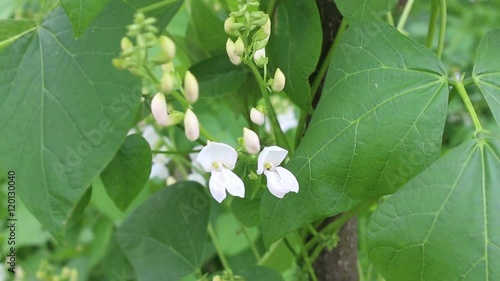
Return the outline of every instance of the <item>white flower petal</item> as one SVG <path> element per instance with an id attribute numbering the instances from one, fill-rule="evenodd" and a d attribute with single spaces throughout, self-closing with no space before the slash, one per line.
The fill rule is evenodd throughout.
<path id="1" fill-rule="evenodd" d="M 149 178 L 154 178 L 165 179 L 169 176 L 169 172 L 165 165 L 166 164 L 153 162 L 152 165 L 151 172 Z"/>
<path id="2" fill-rule="evenodd" d="M 257 174 L 262 174 L 264 171 L 264 164 L 267 163 L 271 163 L 275 166 L 276 166 L 280 165 L 282 161 L 287 157 L 288 151 L 280 147 L 276 146 L 272 146 L 270 147 L 265 147 L 259 155 L 258 160 L 258 165 Z"/>
<path id="3" fill-rule="evenodd" d="M 227 190 L 231 195 L 239 197 L 244 198 L 245 193 L 245 189 L 243 181 L 234 173 L 231 171 L 227 169 L 223 168 L 222 174 L 223 173 L 227 175 L 228 176 L 223 178 L 228 178 L 228 180 L 225 186 Z"/>
<path id="4" fill-rule="evenodd" d="M 199 183 L 203 186 L 206 186 L 206 179 L 201 174 L 197 173 L 192 173 L 187 176 L 187 180 L 194 181 Z"/>
<path id="5" fill-rule="evenodd" d="M 283 184 L 278 173 L 274 171 L 265 170 L 264 173 L 266 175 L 267 181 L 267 185 L 269 190 L 275 197 L 279 198 L 283 198 L 285 194 L 289 192 L 289 191 Z"/>
<path id="6" fill-rule="evenodd" d="M 218 162 L 222 164 L 227 168 L 233 170 L 237 160 L 238 155 L 235 149 L 227 144 L 214 142 L 209 142 L 200 152 L 196 160 L 207 173 L 213 170 L 213 166 L 211 165 L 215 162 Z"/>
<path id="7" fill-rule="evenodd" d="M 168 126 L 170 122 L 168 113 L 168 109 L 165 97 L 163 93 L 157 93 L 153 98 L 151 104 L 151 111 L 152 113 L 154 118 L 159 125 L 164 126 Z"/>
<path id="8" fill-rule="evenodd" d="M 224 179 L 224 175 L 220 172 L 216 170 L 213 170 L 209 181 L 209 189 L 213 197 L 217 202 L 221 203 L 226 197 L 226 191 L 223 184 L 224 184 L 225 180 Z"/>
<path id="9" fill-rule="evenodd" d="M 281 167 L 277 167 L 276 169 L 278 174 L 279 174 L 281 181 L 286 188 L 290 191 L 297 193 L 298 193 L 299 189 L 299 184 L 296 178 L 293 173 L 286 169 Z"/>

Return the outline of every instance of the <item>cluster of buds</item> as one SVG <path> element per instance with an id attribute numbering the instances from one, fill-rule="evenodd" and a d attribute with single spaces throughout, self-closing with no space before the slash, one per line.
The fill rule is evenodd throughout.
<path id="1" fill-rule="evenodd" d="M 38 280 L 45 281 L 78 281 L 78 271 L 75 269 L 71 269 L 67 267 L 63 268 L 60 274 L 58 274 L 54 273 L 54 269 L 47 261 L 43 261 L 40 265 L 39 269 L 36 273 L 36 277 Z"/>
<path id="2" fill-rule="evenodd" d="M 261 67 L 267 64 L 268 60 L 266 56 L 265 48 L 269 40 L 271 32 L 271 22 L 268 14 L 256 10 L 260 5 L 259 1 L 253 0 L 238 0 L 238 10 L 231 12 L 224 24 L 224 28 L 227 34 L 238 38 L 234 41 L 229 37 L 226 44 L 227 55 L 233 64 L 238 65 L 246 59 L 253 58 L 255 64 Z"/>
<path id="3" fill-rule="evenodd" d="M 153 18 L 147 18 L 141 13 L 137 13 L 134 18 L 134 23 L 126 27 L 128 29 L 127 36 L 121 39 L 121 52 L 119 57 L 112 60 L 114 66 L 119 69 L 127 69 L 136 76 L 144 76 L 145 68 L 166 63 L 171 62 L 175 55 L 175 45 L 171 39 L 165 36 L 158 37 L 157 35 L 159 31 L 157 27 L 153 26 L 157 19 Z M 148 49 L 158 45 L 162 50 L 161 55 L 151 58 L 148 57 Z"/>
<path id="4" fill-rule="evenodd" d="M 242 277 L 238 275 L 234 275 L 231 270 L 227 269 L 229 270 L 225 270 L 222 275 L 215 275 L 212 279 L 212 281 L 244 281 L 246 280 Z"/>
<path id="5" fill-rule="evenodd" d="M 157 36 L 158 30 L 153 24 L 157 21 L 153 18 L 147 18 L 141 13 L 137 13 L 134 18 L 134 24 L 127 26 L 128 30 L 127 37 L 123 37 L 121 41 L 121 47 L 122 51 L 119 58 L 113 59 L 113 64 L 120 69 L 127 69 L 135 75 L 143 77 L 147 81 L 149 81 L 155 84 L 157 92 L 151 100 L 151 112 L 157 124 L 161 126 L 174 126 L 184 121 L 185 132 L 186 136 L 190 141 L 194 141 L 198 139 L 200 134 L 200 125 L 197 117 L 190 106 L 198 100 L 199 92 L 199 85 L 197 79 L 191 72 L 187 71 L 182 82 L 179 75 L 175 70 L 173 61 L 176 53 L 176 46 L 172 39 L 164 35 Z M 180 104 L 184 106 L 185 112 L 178 111 L 173 108 L 169 107 L 168 99 L 176 99 Z M 148 58 L 148 49 L 158 45 L 160 50 L 160 54 L 152 58 Z M 161 66 L 162 74 L 159 80 L 151 70 L 159 65 Z M 133 44 L 130 38 L 134 39 L 136 44 Z"/>

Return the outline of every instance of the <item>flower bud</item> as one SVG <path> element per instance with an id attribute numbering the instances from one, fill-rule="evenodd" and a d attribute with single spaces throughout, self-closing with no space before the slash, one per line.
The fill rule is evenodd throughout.
<path id="1" fill-rule="evenodd" d="M 265 48 L 264 48 L 257 50 L 254 54 L 254 60 L 257 65 L 257 66 L 261 67 L 267 63 L 267 60 Z"/>
<path id="2" fill-rule="evenodd" d="M 164 57 L 169 60 L 172 60 L 175 56 L 176 50 L 175 43 L 169 37 L 165 36 L 161 35 L 163 36 L 160 36 L 159 41 L 160 47 Z"/>
<path id="3" fill-rule="evenodd" d="M 123 61 L 120 59 L 114 58 L 112 61 L 113 66 L 118 69 L 125 69 L 124 64 L 123 66 Z"/>
<path id="4" fill-rule="evenodd" d="M 235 44 L 229 37 L 226 43 L 226 51 L 228 56 L 230 60 L 234 65 L 238 65 L 241 64 L 242 60 L 242 58 L 236 54 L 235 49 Z"/>
<path id="5" fill-rule="evenodd" d="M 123 37 L 121 40 L 120 44 L 122 51 L 128 50 L 129 49 L 133 47 L 133 45 L 129 38 L 127 37 Z"/>
<path id="6" fill-rule="evenodd" d="M 184 84 L 184 92 L 186 100 L 191 104 L 195 103 L 197 101 L 199 94 L 199 86 L 197 80 L 193 74 L 189 71 L 187 71 L 185 75 Z"/>
<path id="7" fill-rule="evenodd" d="M 173 62 L 168 62 L 170 63 L 165 63 L 161 65 L 161 68 L 163 72 L 173 72 L 174 70 L 174 66 Z"/>
<path id="8" fill-rule="evenodd" d="M 184 120 L 185 134 L 188 140 L 193 141 L 197 140 L 199 137 L 200 132 L 199 123 L 198 119 L 194 112 L 189 108 L 188 108 L 185 114 Z"/>
<path id="9" fill-rule="evenodd" d="M 269 17 L 268 17 L 266 22 L 261 28 L 261 29 L 265 35 L 269 38 L 269 37 L 271 33 L 271 21 Z"/>
<path id="10" fill-rule="evenodd" d="M 250 112 L 250 118 L 253 123 L 260 126 L 261 125 L 263 125 L 265 121 L 265 117 L 264 113 L 259 110 L 255 108 L 252 108 Z"/>
<path id="11" fill-rule="evenodd" d="M 237 23 L 235 18 L 231 16 L 227 18 L 224 23 L 224 29 L 227 34 L 234 36 L 240 36 L 240 32 L 239 29 L 240 29 L 245 26 L 244 25 L 243 23 Z"/>
<path id="12" fill-rule="evenodd" d="M 265 25 L 269 17 L 267 14 L 264 14 L 263 16 L 252 21 L 252 24 L 259 26 L 261 26 Z"/>
<path id="13" fill-rule="evenodd" d="M 250 154 L 257 154 L 260 150 L 260 141 L 258 135 L 253 131 L 249 129 L 245 128 L 243 128 L 243 137 L 245 148 Z"/>
<path id="14" fill-rule="evenodd" d="M 166 178 L 166 186 L 169 186 L 174 184 L 178 181 L 172 176 L 170 176 Z"/>
<path id="15" fill-rule="evenodd" d="M 267 38 L 262 40 L 258 41 L 255 41 L 254 46 L 255 49 L 259 50 L 263 49 L 267 46 L 268 42 Z"/>
<path id="16" fill-rule="evenodd" d="M 218 275 L 217 275 L 213 277 L 212 281 L 222 281 L 222 278 Z"/>
<path id="17" fill-rule="evenodd" d="M 272 85 L 272 87 L 273 91 L 278 92 L 282 91 L 284 89 L 286 80 L 285 76 L 282 71 L 281 71 L 278 67 L 275 73 L 274 78 Z"/>
<path id="18" fill-rule="evenodd" d="M 173 78 L 171 73 L 167 72 L 165 72 L 162 76 L 161 82 L 161 86 L 162 92 L 166 94 L 171 92 L 173 90 L 174 86 L 174 78 Z"/>
<path id="19" fill-rule="evenodd" d="M 234 51 L 237 56 L 242 56 L 244 54 L 245 48 L 244 43 L 241 37 L 240 38 L 239 36 L 234 45 Z"/>
<path id="20" fill-rule="evenodd" d="M 165 97 L 166 96 L 162 93 L 157 93 L 153 98 L 151 104 L 151 111 L 153 115 L 154 118 L 159 125 L 164 126 L 169 126 L 170 124 L 168 109 Z"/>

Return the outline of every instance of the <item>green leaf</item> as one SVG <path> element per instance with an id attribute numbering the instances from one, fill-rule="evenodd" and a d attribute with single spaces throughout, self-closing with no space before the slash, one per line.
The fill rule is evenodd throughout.
<path id="1" fill-rule="evenodd" d="M 225 18 L 222 18 L 214 9 L 215 5 L 216 5 L 214 1 L 190 0 L 186 2 L 186 6 L 192 27 L 194 32 L 188 33 L 191 36 L 195 36 L 198 40 L 198 44 L 203 50 L 213 54 L 224 52 L 226 42 L 229 36 L 225 32 L 223 27 Z M 227 57 L 226 55 L 226 60 L 230 60 Z"/>
<path id="2" fill-rule="evenodd" d="M 500 210 L 500 190 L 498 186 L 500 179 L 500 141 L 472 140 L 455 148 L 405 185 L 401 190 L 380 205 L 371 218 L 367 234 L 370 258 L 388 281 L 399 281 L 403 275 L 407 281 L 418 280 L 496 280 L 500 275 Z"/>
<path id="3" fill-rule="evenodd" d="M 94 19 L 98 16 L 104 7 L 108 4 L 109 0 L 60 0 L 61 4 L 69 18 L 72 24 L 75 37 L 79 37 L 89 26 Z"/>
<path id="4" fill-rule="evenodd" d="M 251 241 L 255 243 L 259 235 L 257 228 L 251 228 L 243 229 L 243 228 L 236 219 L 231 213 L 226 212 L 218 216 L 215 225 L 215 229 L 217 236 L 220 241 L 224 241 L 221 246 L 224 253 L 229 256 L 235 256 L 243 252 L 244 250 L 249 248 L 249 242 L 243 230 L 247 232 L 248 236 Z"/>
<path id="5" fill-rule="evenodd" d="M 101 174 L 101 179 L 105 187 L 108 194 L 118 208 L 125 211 L 135 198 L 141 191 L 148 180 L 151 170 L 152 160 L 151 150 L 147 141 L 140 135 L 134 134 L 128 136 L 115 156 Z"/>
<path id="6" fill-rule="evenodd" d="M 269 61 L 272 72 L 268 74 L 273 78 L 276 68 L 280 68 L 286 77 L 286 85 L 284 91 L 296 105 L 305 110 L 312 111 L 309 77 L 314 71 L 318 62 L 321 51 L 322 37 L 320 17 L 316 4 L 314 0 L 302 0 L 300 1 L 278 1 L 274 16 L 272 20 L 272 33 L 267 49 L 269 53 Z"/>
<path id="7" fill-rule="evenodd" d="M 191 67 L 190 70 L 197 79 L 200 86 L 200 98 L 208 97 L 211 98 L 220 97 L 233 92 L 241 86 L 246 81 L 248 73 L 243 66 L 235 66 L 231 63 L 226 55 L 219 55 L 202 61 Z"/>
<path id="8" fill-rule="evenodd" d="M 398 1 L 396 0 L 334 0 L 338 8 L 342 15 L 352 21 L 367 19 L 368 20 L 376 20 L 389 11 L 395 6 Z"/>
<path id="9" fill-rule="evenodd" d="M 420 172 L 439 157 L 448 97 L 448 86 L 444 67 L 431 51 L 405 37 L 392 27 L 383 23 L 358 21 L 350 26 L 342 38 L 332 61 L 326 80 L 322 97 L 313 115 L 309 128 L 292 158 L 286 166 L 298 179 L 301 192 L 286 195 L 281 201 L 265 192 L 261 209 L 262 225 L 266 246 L 287 233 L 321 217 L 333 215 L 351 209 L 367 199 L 394 192 L 408 180 Z"/>
<path id="10" fill-rule="evenodd" d="M 473 71 L 473 77 L 475 82 L 480 89 L 486 100 L 496 121 L 500 126 L 500 58 L 498 55 L 498 50 L 500 50 L 500 29 L 488 32 L 482 40 L 478 49 L 476 60 Z"/>
<path id="11" fill-rule="evenodd" d="M 158 21 L 154 24 L 162 31 L 173 18 L 182 5 L 184 1 L 180 0 L 124 0 L 128 3 L 138 11 L 145 13 L 146 16 L 156 18 Z"/>
<path id="12" fill-rule="evenodd" d="M 249 198 L 242 198 L 234 197 L 231 203 L 231 209 L 234 215 L 238 220 L 242 224 L 247 227 L 254 227 L 260 225 L 260 211 L 261 197 L 253 199 Z"/>
<path id="13" fill-rule="evenodd" d="M 203 249 L 206 241 L 206 231 L 208 224 L 210 200 L 202 186 L 194 182 L 179 182 L 154 194 L 128 218 L 118 230 L 117 237 L 120 246 L 135 269 L 138 279 L 142 281 L 176 280 L 200 268 Z"/>
<path id="14" fill-rule="evenodd" d="M 0 129 L 0 134 L 12 137 L 0 139 L 0 166 L 14 168 L 19 175 L 18 195 L 39 221 L 58 238 L 62 238 L 64 224 L 95 176 L 101 172 L 121 145 L 130 126 L 140 101 L 140 82 L 125 72 L 117 70 L 111 65 L 111 60 L 119 54 L 119 42 L 134 12 L 120 0 L 114 0 L 103 11 L 79 40 L 75 41 L 71 29 L 71 24 L 61 7 L 48 15 L 37 30 L 27 33 L 0 52 L 0 120 L 5 120 Z"/>
<path id="15" fill-rule="evenodd" d="M 0 20 L 0 26 L 2 27 L 0 30 L 0 50 L 7 46 L 26 33 L 33 31 L 36 27 L 36 22 L 29 20 Z"/>

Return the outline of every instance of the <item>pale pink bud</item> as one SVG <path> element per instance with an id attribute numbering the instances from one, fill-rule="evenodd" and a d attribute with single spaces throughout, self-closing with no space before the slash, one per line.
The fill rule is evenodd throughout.
<path id="1" fill-rule="evenodd" d="M 195 76 L 189 71 L 187 71 L 185 75 L 184 82 L 184 92 L 186 100 L 191 104 L 195 103 L 197 101 L 199 94 L 199 87 L 198 82 Z"/>
<path id="2" fill-rule="evenodd" d="M 188 108 L 185 114 L 184 119 L 185 134 L 188 140 L 193 141 L 197 140 L 199 137 L 200 132 L 199 123 L 198 119 L 194 112 L 189 108 Z"/>
<path id="3" fill-rule="evenodd" d="M 228 56 L 230 60 L 234 65 L 238 65 L 241 64 L 242 60 L 242 58 L 236 54 L 235 49 L 235 44 L 229 37 L 226 43 L 226 51 Z"/>
<path id="4" fill-rule="evenodd" d="M 265 117 L 264 113 L 255 108 L 252 108 L 250 112 L 250 118 L 253 123 L 260 126 L 261 125 L 263 125 L 265 121 Z"/>
<path id="5" fill-rule="evenodd" d="M 285 86 L 286 79 L 285 76 L 282 71 L 278 68 L 275 73 L 274 79 L 273 81 L 272 88 L 274 92 L 279 92 L 283 90 Z"/>
<path id="6" fill-rule="evenodd" d="M 175 56 L 176 50 L 175 43 L 169 37 L 161 35 L 159 39 L 160 48 L 163 54 L 163 56 L 169 60 L 172 60 Z"/>
<path id="7" fill-rule="evenodd" d="M 260 141 L 258 135 L 253 131 L 249 129 L 245 128 L 243 128 L 243 137 L 245 148 L 250 154 L 255 154 L 259 152 L 260 150 Z"/>
<path id="8" fill-rule="evenodd" d="M 173 78 L 171 73 L 167 72 L 163 74 L 161 81 L 161 88 L 164 93 L 169 93 L 173 90 L 174 86 L 174 78 Z"/>
<path id="9" fill-rule="evenodd" d="M 168 126 L 170 123 L 168 112 L 168 109 L 165 97 L 166 96 L 162 93 L 158 93 L 153 97 L 151 105 L 151 111 L 152 113 L 154 118 L 159 125 L 164 126 Z"/>
<path id="10" fill-rule="evenodd" d="M 234 53 L 235 51 L 236 55 L 241 56 L 244 54 L 245 48 L 244 43 L 241 37 L 240 38 L 239 36 L 234 45 Z"/>

